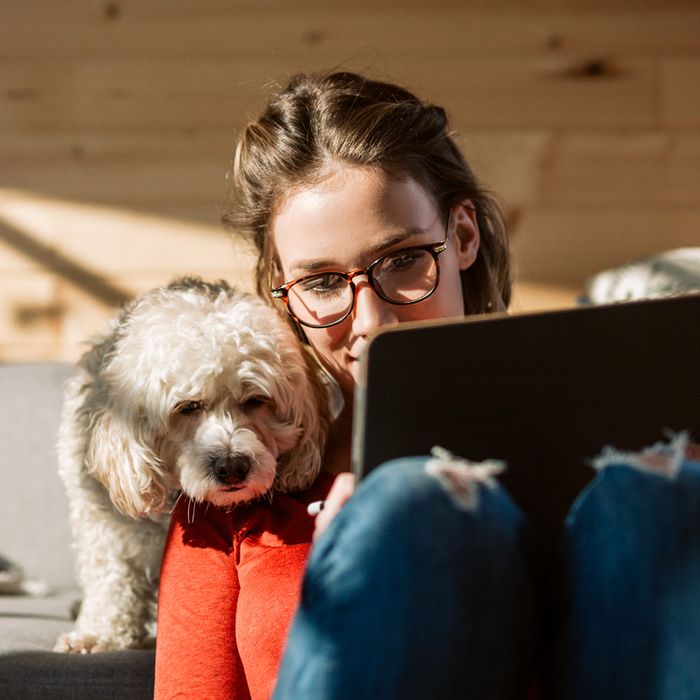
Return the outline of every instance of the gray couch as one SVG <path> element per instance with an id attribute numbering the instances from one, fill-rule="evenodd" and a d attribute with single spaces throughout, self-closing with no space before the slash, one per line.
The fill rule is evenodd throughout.
<path id="1" fill-rule="evenodd" d="M 49 593 L 43 596 L 23 594 L 0 594 L 0 697 L 4 700 L 22 700 L 60 698 L 64 700 L 126 698 L 151 698 L 153 694 L 154 651 L 139 650 L 89 655 L 62 655 L 51 651 L 57 636 L 72 626 L 71 607 L 79 596 L 74 574 L 74 561 L 70 543 L 67 502 L 57 471 L 55 445 L 64 382 L 70 372 L 70 365 L 56 363 L 41 364 L 0 364 L 0 491 L 2 498 L 0 521 L 0 555 L 20 566 L 27 577 L 48 584 Z"/>

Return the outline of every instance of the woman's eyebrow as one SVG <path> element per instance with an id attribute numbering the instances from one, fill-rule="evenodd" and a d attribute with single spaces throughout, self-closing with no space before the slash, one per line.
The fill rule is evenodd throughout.
<path id="1" fill-rule="evenodd" d="M 405 241 L 405 240 L 414 236 L 427 233 L 427 229 L 417 226 L 410 226 L 394 234 L 389 235 L 378 244 L 372 247 L 368 252 L 368 254 L 379 254 L 385 250 Z"/>
<path id="2" fill-rule="evenodd" d="M 411 226 L 389 235 L 376 244 L 372 246 L 365 251 L 364 256 L 373 258 L 380 257 L 382 252 L 400 243 L 413 236 L 428 233 L 427 229 L 416 226 Z M 326 269 L 331 269 L 340 270 L 341 268 L 336 261 L 327 259 L 309 259 L 294 262 L 290 269 L 295 272 L 313 272 Z"/>

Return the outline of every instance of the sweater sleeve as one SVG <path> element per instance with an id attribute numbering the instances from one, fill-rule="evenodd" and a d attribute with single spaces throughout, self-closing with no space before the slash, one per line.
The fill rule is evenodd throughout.
<path id="1" fill-rule="evenodd" d="M 159 591 L 155 686 L 155 700 L 196 698 L 248 700 L 250 695 L 234 632 L 239 594 L 239 581 L 234 559 L 232 527 L 224 512 L 197 506 L 183 497 L 174 510 L 164 552 Z"/>

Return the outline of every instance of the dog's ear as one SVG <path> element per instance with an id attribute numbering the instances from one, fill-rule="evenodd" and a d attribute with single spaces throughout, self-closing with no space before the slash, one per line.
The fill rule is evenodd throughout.
<path id="1" fill-rule="evenodd" d="M 96 418 L 90 435 L 86 456 L 86 465 L 88 472 L 101 482 L 108 492 L 115 507 L 126 515 L 136 518 L 158 512 L 166 506 L 171 488 L 170 479 L 156 452 L 153 436 L 145 425 L 146 421 L 113 411 L 107 410 Z"/>
<path id="2" fill-rule="evenodd" d="M 280 458 L 276 489 L 285 492 L 307 490 L 315 480 L 321 469 L 329 423 L 328 393 L 318 377 L 311 368 L 307 368 L 302 381 L 298 376 L 290 383 L 293 388 L 289 409 L 290 416 L 299 427 L 299 439 L 295 446 Z"/>

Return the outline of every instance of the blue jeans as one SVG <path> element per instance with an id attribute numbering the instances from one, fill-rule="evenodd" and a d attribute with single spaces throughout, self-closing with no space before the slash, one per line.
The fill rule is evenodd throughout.
<path id="1" fill-rule="evenodd" d="M 563 542 L 553 575 L 553 631 L 550 669 L 551 697 L 573 700 L 596 698 L 674 700 L 697 700 L 700 696 L 700 463 L 685 461 L 675 479 L 649 474 L 623 464 L 608 466 L 574 504 L 567 519 Z"/>
<path id="2" fill-rule="evenodd" d="M 303 586 L 302 601 L 291 629 L 274 697 L 278 700 L 461 699 L 526 698 L 539 665 L 542 696 L 554 698 L 683 700 L 700 697 L 700 464 L 685 462 L 677 479 L 671 480 L 622 465 L 605 469 L 581 495 L 570 512 L 561 548 L 553 567 L 551 592 L 544 597 L 534 569 L 533 542 L 528 522 L 503 488 L 480 488 L 476 509 L 458 508 L 445 486 L 425 471 L 425 458 L 396 459 L 371 473 L 312 550 Z"/>

